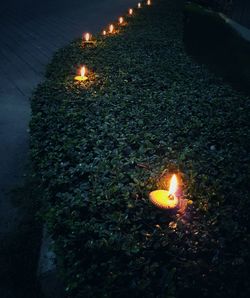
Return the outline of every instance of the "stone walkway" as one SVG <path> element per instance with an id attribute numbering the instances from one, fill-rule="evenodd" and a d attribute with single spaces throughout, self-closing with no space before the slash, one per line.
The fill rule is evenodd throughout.
<path id="1" fill-rule="evenodd" d="M 9 197 L 9 190 L 22 182 L 28 158 L 29 139 L 28 132 L 28 126 L 30 118 L 30 106 L 29 99 L 35 86 L 42 80 L 46 66 L 55 51 L 86 31 L 95 32 L 99 31 L 108 23 L 126 10 L 131 5 L 135 5 L 136 0 L 93 0 L 89 1 L 81 0 L 45 0 L 41 1 L 35 0 L 14 0 L 1 3 L 0 10 L 0 241 L 4 241 L 10 232 L 18 229 L 18 222 L 21 215 L 18 209 L 13 206 Z"/>

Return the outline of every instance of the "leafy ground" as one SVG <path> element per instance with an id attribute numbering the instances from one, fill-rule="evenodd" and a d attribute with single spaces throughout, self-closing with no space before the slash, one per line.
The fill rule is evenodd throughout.
<path id="1" fill-rule="evenodd" d="M 249 204 L 248 193 L 249 159 L 248 152 L 249 138 L 248 109 L 249 98 L 235 91 L 220 78 L 208 72 L 206 68 L 195 63 L 186 54 L 183 43 L 183 0 L 158 0 L 151 6 L 135 11 L 135 16 L 126 18 L 127 26 L 119 27 L 119 34 L 105 37 L 98 36 L 96 45 L 83 48 L 80 39 L 59 51 L 48 68 L 46 81 L 38 88 L 32 102 L 33 116 L 31 124 L 31 141 L 34 170 L 40 179 L 46 210 L 45 218 L 55 242 L 55 246 L 68 297 L 235 297 L 244 298 L 250 295 L 249 273 L 250 257 Z M 182 178 L 185 196 L 193 200 L 184 216 L 171 216 L 159 211 L 148 202 L 148 191 L 156 189 L 164 176 L 177 171 Z M 83 63 L 90 69 L 89 80 L 81 85 L 73 81 L 76 70 Z"/>

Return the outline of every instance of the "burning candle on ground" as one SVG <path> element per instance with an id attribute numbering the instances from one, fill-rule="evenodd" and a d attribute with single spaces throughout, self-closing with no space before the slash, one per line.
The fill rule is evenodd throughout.
<path id="1" fill-rule="evenodd" d="M 147 4 L 148 6 L 151 5 L 151 0 L 147 0 Z"/>
<path id="2" fill-rule="evenodd" d="M 80 75 L 76 76 L 75 75 L 75 79 L 76 81 L 80 81 L 82 82 L 88 80 L 88 77 L 86 75 L 86 67 L 84 66 L 82 66 L 80 70 Z"/>
<path id="3" fill-rule="evenodd" d="M 86 33 L 84 36 L 85 41 L 88 42 L 89 42 L 91 37 L 90 34 L 91 33 Z"/>
<path id="4" fill-rule="evenodd" d="M 111 35 L 114 31 L 114 25 L 112 23 L 109 27 L 109 32 Z"/>
<path id="5" fill-rule="evenodd" d="M 139 8 L 141 8 L 141 3 L 139 2 L 137 6 Z"/>
<path id="6" fill-rule="evenodd" d="M 171 179 L 170 184 L 169 190 L 158 190 L 152 191 L 149 195 L 150 201 L 156 206 L 161 209 L 173 209 L 178 207 L 179 201 L 178 196 L 177 198 L 176 194 L 178 187 L 178 185 L 177 176 L 174 174 Z"/>
<path id="7" fill-rule="evenodd" d="M 103 30 L 102 34 L 105 36 L 107 34 L 106 30 Z"/>
<path id="8" fill-rule="evenodd" d="M 129 11 L 129 15 L 133 15 L 133 9 L 130 8 Z"/>
<path id="9" fill-rule="evenodd" d="M 123 24 L 124 23 L 124 19 L 125 18 L 121 17 L 119 19 L 119 24 Z"/>

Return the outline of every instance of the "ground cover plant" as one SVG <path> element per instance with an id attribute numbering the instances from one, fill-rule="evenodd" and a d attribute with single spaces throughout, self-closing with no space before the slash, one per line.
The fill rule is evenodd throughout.
<path id="1" fill-rule="evenodd" d="M 68 297 L 246 297 L 250 294 L 249 277 L 250 249 L 248 184 L 249 158 L 247 153 L 249 142 L 248 106 L 249 98 L 235 91 L 220 78 L 208 72 L 205 67 L 197 64 L 186 54 L 183 44 L 183 0 L 158 0 L 150 7 L 135 11 L 135 16 L 126 18 L 127 26 L 120 27 L 119 34 L 104 37 L 99 36 L 96 45 L 83 48 L 81 40 L 77 40 L 57 53 L 48 69 L 45 82 L 38 88 L 32 100 L 31 146 L 34 171 L 41 181 L 38 187 L 43 195 L 46 221 L 55 243 L 55 248 Z M 162 176 L 177 171 L 182 178 L 185 196 L 193 201 L 183 216 L 169 216 L 161 212 L 149 203 L 148 192 L 157 188 Z M 89 69 L 89 81 L 80 84 L 73 81 L 76 70 L 84 63 Z"/>

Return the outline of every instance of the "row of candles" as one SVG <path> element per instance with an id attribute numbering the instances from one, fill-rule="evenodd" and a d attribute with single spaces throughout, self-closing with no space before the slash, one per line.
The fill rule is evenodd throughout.
<path id="1" fill-rule="evenodd" d="M 161 189 L 150 192 L 149 197 L 150 201 L 157 207 L 161 209 L 168 210 L 175 210 L 183 212 L 183 205 L 185 210 L 187 203 L 182 197 L 177 195 L 180 186 L 179 185 L 177 175 L 173 174 L 170 180 L 169 190 Z M 89 79 L 86 75 L 87 70 L 85 66 L 82 66 L 80 70 L 80 75 L 75 77 L 76 82 L 77 81 L 83 82 Z M 84 45 L 87 44 L 93 44 L 96 42 L 92 40 L 92 37 L 90 33 L 85 33 L 83 37 L 83 41 Z M 102 35 L 105 36 L 109 34 L 115 34 L 115 27 L 113 24 L 109 24 L 108 30 L 103 30 Z M 124 17 L 119 17 L 118 22 L 119 25 L 124 25 L 125 23 Z M 131 7 L 128 11 L 128 15 L 131 16 L 134 14 L 134 11 Z M 142 8 L 142 4 L 140 1 L 137 5 L 138 9 Z M 147 0 L 146 3 L 149 7 L 151 4 L 151 0 Z"/>
<path id="2" fill-rule="evenodd" d="M 88 80 L 88 77 L 86 76 L 87 72 L 87 70 L 86 66 L 82 66 L 80 69 L 80 75 L 75 76 L 75 81 L 83 82 Z M 96 43 L 92 40 L 92 35 L 89 33 L 85 33 L 83 37 L 83 41 L 84 45 L 87 44 L 92 44 Z M 108 30 L 103 30 L 102 35 L 105 36 L 109 34 L 114 34 L 115 32 L 115 26 L 112 24 L 110 24 L 108 28 Z M 125 23 L 124 17 L 119 17 L 118 22 L 119 25 L 124 25 Z M 129 16 L 133 16 L 134 12 L 135 11 L 131 8 L 129 8 L 128 13 Z M 143 5 L 140 1 L 137 5 L 138 10 L 139 9 L 142 8 L 142 4 Z M 146 3 L 147 7 L 151 5 L 151 0 L 147 0 Z"/>

